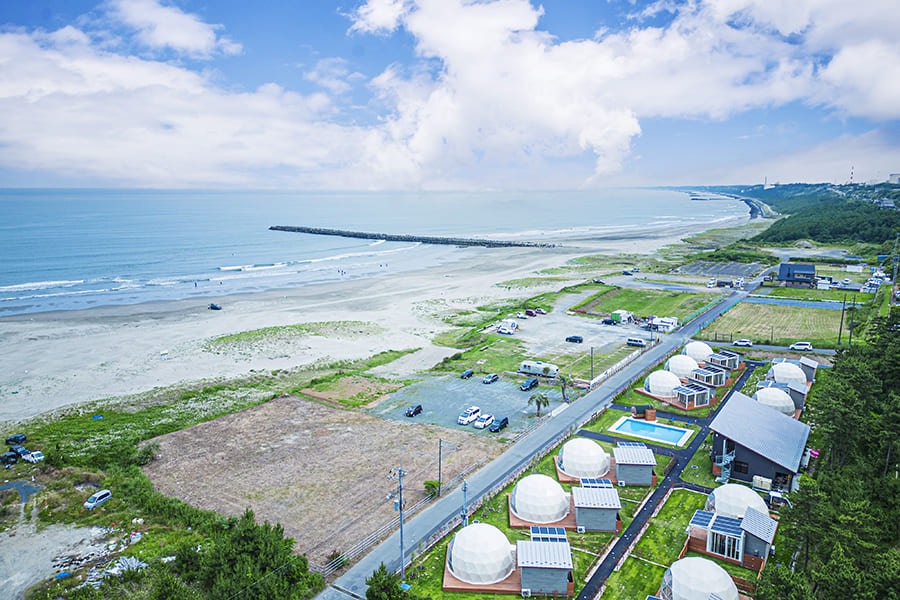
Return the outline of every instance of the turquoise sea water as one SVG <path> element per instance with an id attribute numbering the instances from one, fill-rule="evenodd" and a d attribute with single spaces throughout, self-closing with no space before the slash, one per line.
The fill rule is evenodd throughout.
<path id="1" fill-rule="evenodd" d="M 680 192 L 651 189 L 625 189 L 585 192 L 483 193 L 348 193 L 221 192 L 120 190 L 0 190 L 0 316 L 195 297 L 204 298 L 406 271 L 455 260 L 467 251 L 456 247 L 352 239 L 268 231 L 270 225 L 313 226 L 374 232 L 538 240 L 542 237 L 622 232 L 715 222 L 747 214 L 746 205 L 730 199 L 695 201 Z"/>

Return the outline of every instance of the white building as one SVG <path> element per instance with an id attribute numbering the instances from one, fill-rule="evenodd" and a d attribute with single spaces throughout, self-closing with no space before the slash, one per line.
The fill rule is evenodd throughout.
<path id="1" fill-rule="evenodd" d="M 710 560 L 698 557 L 686 557 L 675 562 L 665 572 L 661 586 L 659 595 L 662 600 L 709 600 L 713 597 L 723 600 L 739 600 L 738 592 L 734 582 L 725 570 L 714 562 Z"/>
<path id="2" fill-rule="evenodd" d="M 556 480 L 546 475 L 540 474 L 532 474 L 521 479 L 514 488 L 510 497 L 510 507 L 514 515 L 526 522 L 544 524 L 557 522 L 565 517 L 570 511 L 570 497 Z"/>
<path id="3" fill-rule="evenodd" d="M 492 584 L 503 580 L 511 574 L 515 568 L 515 549 L 499 529 L 491 525 L 483 523 L 473 523 L 460 530 L 451 541 L 448 550 L 448 564 L 451 574 L 461 581 L 472 584 Z"/>
<path id="4" fill-rule="evenodd" d="M 564 444 L 558 455 L 557 464 L 562 472 L 572 477 L 581 478 L 595 478 L 605 476 L 610 471 L 610 458 L 608 453 L 598 444 L 592 440 L 580 437 L 575 437 Z"/>

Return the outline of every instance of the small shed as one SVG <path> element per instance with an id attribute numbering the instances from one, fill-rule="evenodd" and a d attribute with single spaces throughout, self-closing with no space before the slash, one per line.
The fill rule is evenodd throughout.
<path id="1" fill-rule="evenodd" d="M 516 541 L 516 558 L 521 577 L 521 589 L 523 597 L 527 595 L 556 595 L 567 596 L 572 578 L 573 561 L 571 547 L 563 532 L 561 537 L 536 537 L 533 532 L 531 541 Z"/>
<path id="2" fill-rule="evenodd" d="M 648 421 L 656 421 L 656 409 L 651 405 L 636 405 L 631 407 L 631 411 L 633 418 L 644 419 Z"/>
<path id="3" fill-rule="evenodd" d="M 613 450 L 616 465 L 616 478 L 619 483 L 625 485 L 652 485 L 656 461 L 654 453 L 642 443 L 636 442 L 620 442 Z"/>
<path id="4" fill-rule="evenodd" d="M 629 323 L 634 322 L 634 316 L 632 312 L 623 309 L 619 309 L 614 311 L 609 316 L 614 320 L 620 323 Z"/>
<path id="5" fill-rule="evenodd" d="M 618 527 L 621 504 L 617 491 L 609 481 L 605 487 L 589 487 L 585 486 L 572 488 L 572 495 L 575 508 L 576 522 L 579 531 L 617 531 Z"/>

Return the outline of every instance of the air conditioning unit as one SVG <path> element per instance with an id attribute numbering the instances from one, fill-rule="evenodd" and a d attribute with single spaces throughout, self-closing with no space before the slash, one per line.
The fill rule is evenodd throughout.
<path id="1" fill-rule="evenodd" d="M 625 487 L 626 483 L 624 481 L 620 480 L 618 482 L 619 487 Z"/>
<path id="2" fill-rule="evenodd" d="M 586 532 L 586 531 L 585 527 L 581 526 L 577 526 L 576 531 L 578 532 L 576 533 L 582 534 Z"/>
<path id="3" fill-rule="evenodd" d="M 522 589 L 521 592 L 521 596 L 524 598 L 529 598 L 531 595 L 531 590 L 529 589 Z"/>

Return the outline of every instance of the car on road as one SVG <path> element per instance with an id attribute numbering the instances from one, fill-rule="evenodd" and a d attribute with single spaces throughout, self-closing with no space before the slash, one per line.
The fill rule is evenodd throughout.
<path id="1" fill-rule="evenodd" d="M 573 335 L 565 338 L 566 343 L 567 342 L 574 343 L 582 343 L 583 341 L 583 336 Z"/>
<path id="2" fill-rule="evenodd" d="M 482 414 L 475 420 L 474 427 L 477 429 L 483 429 L 489 427 L 493 423 L 494 419 L 493 414 Z"/>
<path id="3" fill-rule="evenodd" d="M 421 404 L 419 404 L 408 407 L 405 413 L 407 417 L 413 417 L 421 413 L 423 409 Z"/>
<path id="4" fill-rule="evenodd" d="M 493 373 L 489 374 L 484 377 L 482 382 L 485 384 L 490 384 L 497 381 L 499 379 L 499 375 L 496 373 Z"/>
<path id="5" fill-rule="evenodd" d="M 749 339 L 739 339 L 733 343 L 734 346 L 741 347 L 752 347 L 753 345 L 752 341 Z"/>
<path id="6" fill-rule="evenodd" d="M 45 456 L 39 451 L 34 451 L 24 456 L 23 459 L 27 462 L 34 464 L 45 460 Z"/>
<path id="7" fill-rule="evenodd" d="M 463 425 L 468 425 L 475 421 L 480 415 L 480 408 L 476 406 L 471 406 L 458 416 L 458 424 Z"/>
<path id="8" fill-rule="evenodd" d="M 15 434 L 5 439 L 5 441 L 7 446 L 19 445 L 24 443 L 27 439 L 24 434 Z"/>
<path id="9" fill-rule="evenodd" d="M 534 311 L 537 314 L 541 315 L 545 315 L 548 313 L 543 308 L 537 307 L 539 308 L 535 308 Z"/>
<path id="10" fill-rule="evenodd" d="M 472 369 L 465 369 L 467 370 L 463 371 L 460 377 L 463 379 L 467 379 L 473 376 L 474 372 Z"/>
<path id="11" fill-rule="evenodd" d="M 493 421 L 489 428 L 490 432 L 496 433 L 500 431 L 508 426 L 509 421 L 508 417 L 503 417 Z"/>
<path id="12" fill-rule="evenodd" d="M 23 446 L 19 445 L 14 445 L 10 447 L 10 451 L 16 453 L 20 458 L 31 452 Z"/>
<path id="13" fill-rule="evenodd" d="M 520 386 L 520 390 L 524 391 L 528 391 L 538 386 L 539 382 L 536 377 L 529 378 Z"/>
<path id="14" fill-rule="evenodd" d="M 18 460 L 18 455 L 14 452 L 9 452 L 3 453 L 0 457 L 0 463 L 4 464 L 9 465 L 15 464 Z"/>
<path id="15" fill-rule="evenodd" d="M 510 329 L 504 326 L 500 326 L 497 330 L 498 335 L 499 334 L 506 335 L 513 335 L 513 331 Z"/>
<path id="16" fill-rule="evenodd" d="M 107 489 L 103 489 L 93 494 L 85 501 L 83 505 L 87 510 L 91 510 L 106 503 L 111 497 L 111 491 Z"/>
<path id="17" fill-rule="evenodd" d="M 793 351 L 810 351 L 814 349 L 811 343 L 806 341 L 800 341 L 790 344 L 789 349 Z"/>
<path id="18" fill-rule="evenodd" d="M 537 314 L 534 310 L 530 309 L 526 309 L 525 311 L 525 315 L 529 317 L 533 317 L 538 315 Z"/>
<path id="19" fill-rule="evenodd" d="M 605 285 L 604 281 L 603 281 L 599 279 L 594 279 L 593 282 L 594 284 Z"/>

